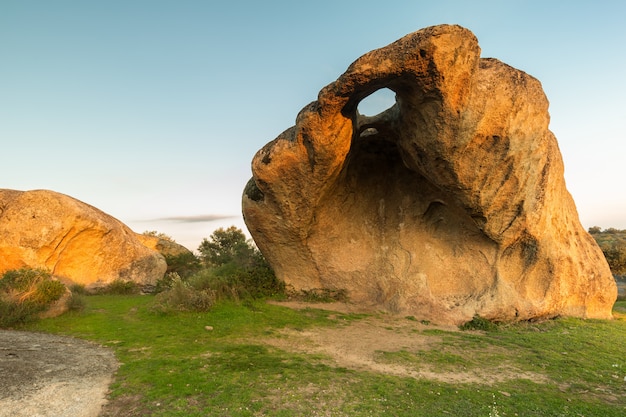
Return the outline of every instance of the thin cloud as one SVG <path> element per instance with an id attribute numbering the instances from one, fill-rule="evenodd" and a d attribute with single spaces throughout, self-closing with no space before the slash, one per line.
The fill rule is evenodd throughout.
<path id="1" fill-rule="evenodd" d="M 208 222 L 213 221 L 233 218 L 238 217 L 233 215 L 222 215 L 208 214 L 206 215 L 184 216 L 176 216 L 161 218 L 155 220 L 164 221 L 173 221 L 178 222 L 189 223 Z"/>

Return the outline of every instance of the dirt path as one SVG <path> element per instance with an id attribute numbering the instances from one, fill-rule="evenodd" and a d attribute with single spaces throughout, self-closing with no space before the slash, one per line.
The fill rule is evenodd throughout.
<path id="1" fill-rule="evenodd" d="M 377 314 L 372 311 L 360 310 L 354 306 L 344 303 L 313 304 L 290 301 L 274 303 L 296 309 L 312 308 L 325 309 L 342 313 L 368 313 L 372 315 L 363 319 L 348 322 L 344 326 L 328 328 L 323 327 L 300 331 L 287 329 L 280 332 L 279 337 L 267 338 L 264 342 L 275 347 L 293 352 L 322 354 L 330 358 L 334 365 L 351 369 L 364 370 L 385 374 L 431 380 L 448 383 L 479 383 L 488 385 L 512 379 L 525 379 L 544 384 L 548 379 L 543 375 L 514 369 L 505 365 L 494 368 L 485 367 L 462 371 L 457 370 L 450 372 L 426 366 L 417 367 L 413 365 L 399 362 L 390 363 L 379 358 L 380 352 L 395 352 L 402 351 L 415 352 L 441 349 L 443 339 L 437 335 L 421 333 L 427 329 L 437 329 L 452 332 L 459 331 L 456 326 L 435 326 L 391 315 Z M 463 355 L 469 353 L 460 351 L 456 354 Z"/>
<path id="2" fill-rule="evenodd" d="M 106 401 L 106 394 L 114 373 L 119 365 L 111 350 L 90 342 L 67 337 L 36 333 L 0 330 L 0 417 L 97 417 Z"/>

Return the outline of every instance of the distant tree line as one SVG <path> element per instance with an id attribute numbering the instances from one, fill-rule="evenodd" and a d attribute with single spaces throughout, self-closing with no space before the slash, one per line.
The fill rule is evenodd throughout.
<path id="1" fill-rule="evenodd" d="M 626 273 L 626 230 L 621 230 L 613 228 L 603 229 L 597 226 L 589 228 L 589 232 L 601 248 L 613 274 L 617 277 L 623 277 Z"/>

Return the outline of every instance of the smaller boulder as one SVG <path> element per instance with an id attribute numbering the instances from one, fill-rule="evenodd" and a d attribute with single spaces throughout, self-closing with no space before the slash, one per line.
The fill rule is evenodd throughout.
<path id="1" fill-rule="evenodd" d="M 184 246 L 170 240 L 161 238 L 157 236 L 148 235 L 144 234 L 136 234 L 136 236 L 143 245 L 149 248 L 157 251 L 165 257 L 171 256 L 190 255 L 193 253 Z"/>
<path id="2" fill-rule="evenodd" d="M 132 281 L 142 285 L 153 285 L 164 276 L 167 267 L 164 257 L 157 251 L 146 247 L 132 230 L 118 220 L 94 207 L 66 195 L 46 190 L 23 191 L 0 189 L 0 273 L 25 267 L 46 269 L 61 280 L 93 287 L 103 286 L 115 280 Z"/>

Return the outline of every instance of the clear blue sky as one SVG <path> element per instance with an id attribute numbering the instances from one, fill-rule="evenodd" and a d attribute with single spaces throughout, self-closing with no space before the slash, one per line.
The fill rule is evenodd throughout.
<path id="1" fill-rule="evenodd" d="M 64 193 L 100 208 L 138 231 L 159 230 L 193 249 L 218 226 L 242 225 L 240 203 L 242 190 L 250 175 L 250 161 L 257 150 L 293 124 L 299 109 L 317 97 L 318 90 L 338 77 L 355 58 L 421 28 L 442 23 L 461 24 L 477 35 L 484 56 L 497 58 L 540 79 L 550 101 L 551 129 L 556 134 L 564 158 L 568 188 L 573 194 L 584 226 L 626 228 L 626 170 L 626 1 L 533 1 L 396 1 L 299 1 L 87 0 L 0 0 L 0 188 L 25 190 L 48 189 Z M 212 216 L 234 216 L 220 221 L 190 221 Z"/>

